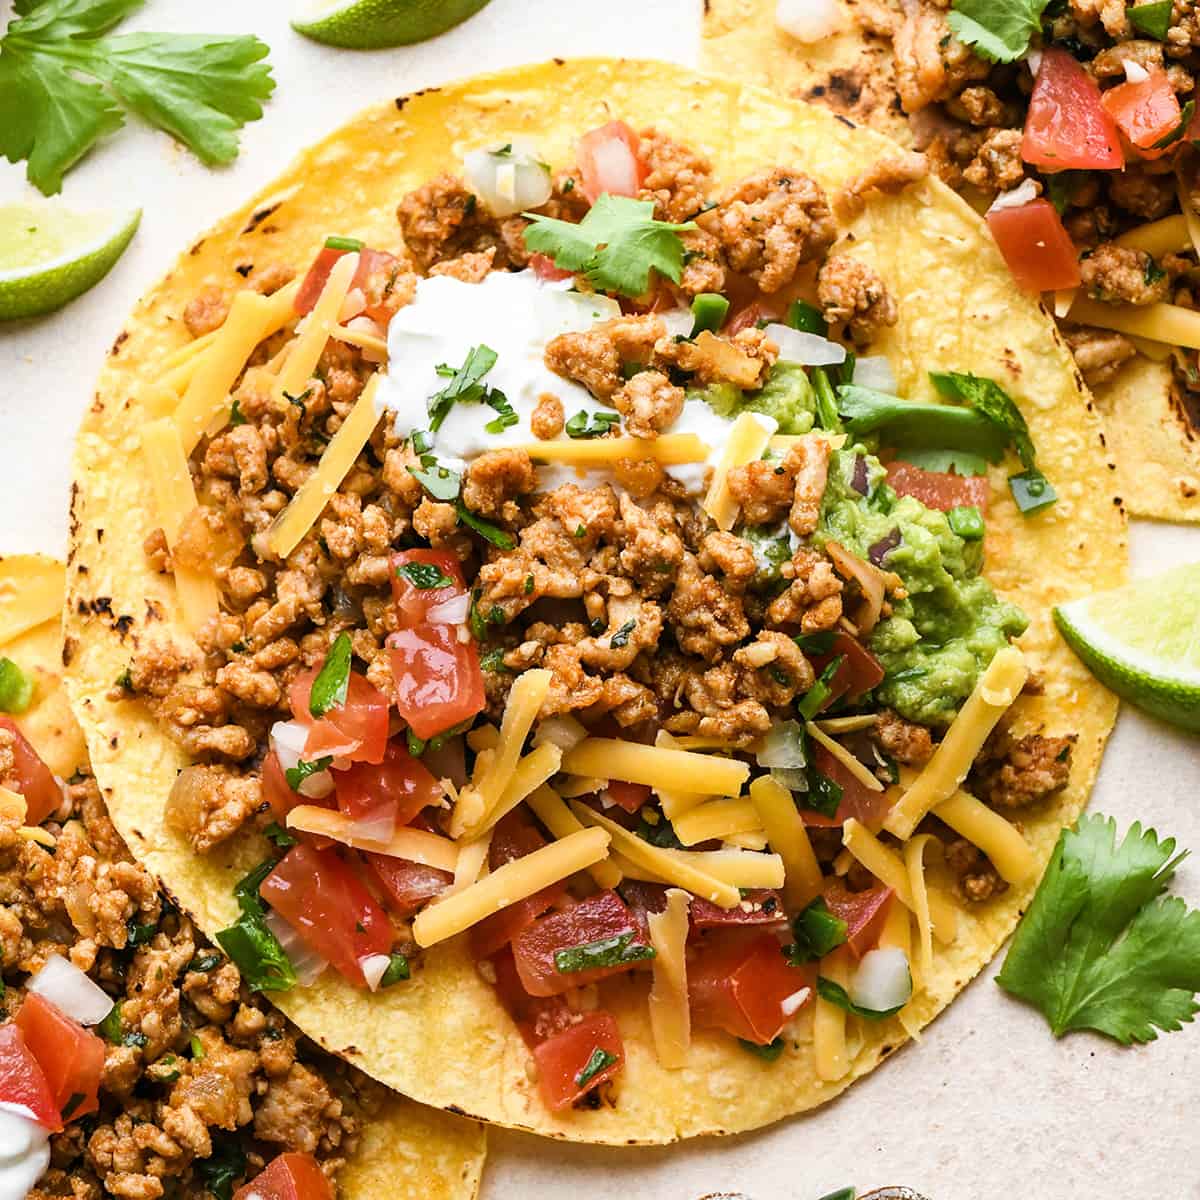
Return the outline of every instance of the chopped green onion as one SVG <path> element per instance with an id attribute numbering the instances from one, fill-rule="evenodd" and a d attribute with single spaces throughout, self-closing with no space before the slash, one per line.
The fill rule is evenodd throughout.
<path id="1" fill-rule="evenodd" d="M 722 295 L 715 293 L 700 293 L 694 297 L 691 307 L 694 322 L 690 337 L 695 338 L 699 333 L 707 331 L 715 333 L 723 325 L 729 310 L 729 301 Z"/>
<path id="2" fill-rule="evenodd" d="M 33 693 L 33 681 L 10 659 L 4 656 L 0 661 L 0 711 L 17 714 L 23 713 L 28 709 Z"/>
<path id="3" fill-rule="evenodd" d="M 821 674 L 811 687 L 797 703 L 798 712 L 807 720 L 813 719 L 829 701 L 832 695 L 832 680 L 845 660 L 846 655 L 839 655 L 826 665 Z"/>
<path id="4" fill-rule="evenodd" d="M 1057 499 L 1057 493 L 1046 477 L 1038 469 L 1034 468 L 1009 477 L 1008 483 L 1018 510 L 1025 515 L 1033 514 L 1054 504 Z"/>
<path id="5" fill-rule="evenodd" d="M 825 368 L 818 366 L 812 368 L 811 377 L 816 397 L 816 415 L 822 429 L 835 433 L 844 431 L 838 408 L 838 401 Z"/>
<path id="6" fill-rule="evenodd" d="M 329 236 L 325 242 L 325 248 L 337 250 L 354 252 L 361 251 L 364 247 L 364 243 L 360 240 L 355 238 L 342 236 Z"/>
<path id="7" fill-rule="evenodd" d="M 414 587 L 419 590 L 436 590 L 454 585 L 454 580 L 442 571 L 436 564 L 420 562 L 409 562 L 395 569 L 397 576 L 404 578 Z"/>
<path id="8" fill-rule="evenodd" d="M 1135 29 L 1159 41 L 1165 41 L 1171 24 L 1173 4 L 1172 0 L 1157 0 L 1153 3 L 1132 5 L 1126 8 L 1127 19 Z"/>
<path id="9" fill-rule="evenodd" d="M 984 537 L 985 529 L 984 520 L 978 508 L 972 505 L 954 507 L 947 514 L 948 522 L 952 531 L 960 537 L 966 540 L 978 540 Z"/>
<path id="10" fill-rule="evenodd" d="M 782 1056 L 785 1045 L 782 1035 L 764 1045 L 755 1043 L 741 1038 L 737 1039 L 739 1044 L 743 1049 L 767 1062 L 775 1062 Z"/>
<path id="11" fill-rule="evenodd" d="M 820 310 L 804 301 L 796 300 L 789 305 L 786 322 L 790 327 L 801 331 L 826 337 L 828 330 L 828 325 Z"/>
<path id="12" fill-rule="evenodd" d="M 636 931 L 628 930 L 621 934 L 556 951 L 554 957 L 556 970 L 561 973 L 572 973 L 599 968 L 622 965 L 656 957 L 656 952 L 652 947 L 642 944 L 632 944 Z"/>
<path id="13" fill-rule="evenodd" d="M 344 630 L 336 638 L 327 654 L 324 664 L 312 684 L 309 701 L 309 711 L 314 718 L 322 717 L 331 709 L 343 705 L 347 695 L 352 653 L 350 636 Z"/>
<path id="14" fill-rule="evenodd" d="M 576 1087 L 585 1088 L 596 1076 L 609 1067 L 617 1063 L 618 1059 L 615 1055 L 597 1046 L 593 1051 L 582 1071 L 575 1078 Z"/>

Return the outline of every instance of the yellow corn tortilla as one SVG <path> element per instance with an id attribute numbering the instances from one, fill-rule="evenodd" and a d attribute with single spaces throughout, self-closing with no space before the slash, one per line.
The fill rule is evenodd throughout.
<path id="1" fill-rule="evenodd" d="M 111 699 L 110 688 L 143 638 L 187 638 L 171 579 L 152 572 L 141 549 L 155 522 L 147 481 L 139 467 L 137 390 L 157 377 L 163 357 L 187 341 L 178 316 L 199 286 L 236 283 L 235 265 L 261 258 L 304 266 L 331 231 L 390 246 L 399 238 L 393 210 L 400 196 L 444 170 L 457 171 L 463 150 L 523 136 L 555 167 L 569 163 L 577 135 L 617 116 L 638 127 L 652 124 L 711 153 L 721 183 L 763 166 L 794 163 L 833 190 L 893 148 L 874 133 L 846 127 L 827 111 L 656 62 L 583 60 L 541 64 L 431 89 L 369 110 L 302 156 L 283 177 L 197 241 L 126 322 L 104 370 L 78 440 L 65 657 L 73 704 L 86 733 L 97 777 L 132 851 L 167 880 L 178 899 L 210 934 L 236 919 L 232 886 L 269 848 L 249 835 L 202 858 L 163 824 L 164 799 L 186 758 L 139 703 Z M 874 263 L 899 301 L 900 323 L 881 341 L 906 395 L 936 401 L 926 370 L 961 369 L 996 378 L 1016 397 L 1027 415 L 1042 467 L 1059 491 L 1059 504 L 1030 520 L 1018 515 L 998 468 L 988 528 L 989 574 L 1000 592 L 1025 606 L 1033 621 L 1021 644 L 1044 682 L 1043 694 L 1019 700 L 1019 728 L 1079 734 L 1071 784 L 1054 803 L 1021 819 L 1043 867 L 1061 829 L 1082 810 L 1115 714 L 1115 701 L 1085 671 L 1052 631 L 1050 605 L 1124 578 L 1125 522 L 1111 492 L 1099 431 L 1067 351 L 1046 315 L 1016 289 L 975 213 L 943 185 L 928 181 L 898 197 L 875 200 L 854 227 L 856 252 Z M 796 1019 L 794 1045 L 769 1065 L 722 1035 L 699 1033 L 683 1070 L 667 1071 L 654 1058 L 643 979 L 605 985 L 604 1000 L 620 1023 L 628 1058 L 611 1106 L 553 1115 L 541 1104 L 525 1045 L 459 938 L 428 951 L 411 982 L 370 995 L 329 974 L 316 987 L 279 994 L 276 1002 L 310 1036 L 415 1099 L 542 1135 L 612 1144 L 652 1143 L 750 1129 L 829 1101 L 901 1044 L 907 1035 L 895 1018 L 851 1032 L 851 1071 L 836 1083 L 818 1083 L 813 1067 L 811 1005 Z M 961 916 L 961 936 L 937 961 L 923 992 L 906 1013 L 911 1029 L 931 1021 L 995 953 L 1031 897 L 1032 882 Z"/>
<path id="2" fill-rule="evenodd" d="M 362 1128 L 358 1148 L 337 1174 L 338 1190 L 341 1200 L 375 1200 L 383 1195 L 420 1197 L 424 1200 L 473 1200 L 477 1196 L 486 1152 L 484 1130 L 470 1122 L 431 1110 L 398 1096 L 390 1098 Z M 0 644 L 0 654 L 11 659 L 35 680 L 34 694 L 29 708 L 14 721 L 52 771 L 64 779 L 88 764 L 82 732 L 72 716 L 61 676 L 63 634 L 57 617 Z M 0 559 L 0 592 L 12 578 L 11 559 Z"/>

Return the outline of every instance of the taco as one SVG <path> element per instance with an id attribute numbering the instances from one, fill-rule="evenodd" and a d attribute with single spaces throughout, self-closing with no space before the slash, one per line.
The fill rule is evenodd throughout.
<path id="1" fill-rule="evenodd" d="M 79 437 L 67 617 L 66 673 L 100 784 L 129 847 L 311 1037 L 411 1097 L 509 1126 L 582 1141 L 635 1144 L 751 1128 L 831 1099 L 934 1017 L 987 961 L 1013 927 L 1060 832 L 1083 807 L 1115 709 L 1052 632 L 1053 602 L 1122 577 L 1125 539 L 1097 427 L 1052 322 L 1014 287 L 976 215 L 938 181 L 897 177 L 894 146 L 819 109 L 662 64 L 592 60 L 530 66 L 404 97 L 365 114 L 312 150 L 262 195 L 198 240 L 123 327 Z M 235 888 L 271 906 L 298 962 L 240 917 Z M 284 854 L 263 833 L 297 838 Z"/>
<path id="2" fill-rule="evenodd" d="M 0 768 L 0 867 L 4 891 L 3 1013 L 0 1022 L 0 1119 L 5 1123 L 4 1195 L 50 1197 L 86 1190 L 92 1196 L 207 1194 L 242 1197 L 244 1181 L 263 1200 L 276 1197 L 366 1199 L 390 1189 L 402 1195 L 468 1200 L 477 1193 L 484 1148 L 479 1127 L 400 1099 L 308 1041 L 261 996 L 246 989 L 235 966 L 203 937 L 128 853 L 107 817 L 61 683 L 63 565 L 38 556 L 0 558 L 0 710 Z M 11 1110 L 23 1104 L 34 1120 Z"/>
<path id="3" fill-rule="evenodd" d="M 919 0 L 867 0 L 795 5 L 774 0 L 715 0 L 706 5 L 702 65 L 784 95 L 819 102 L 925 153 L 938 175 L 984 213 L 1012 267 L 1033 291 L 1054 291 L 1048 301 L 1096 402 L 1113 462 L 1118 493 L 1134 516 L 1191 522 L 1200 520 L 1200 325 L 1192 313 L 1197 254 L 1197 157 L 1191 137 L 1197 34 L 1189 8 L 1110 6 L 1071 2 L 1037 22 L 1006 24 L 1002 8 Z"/>

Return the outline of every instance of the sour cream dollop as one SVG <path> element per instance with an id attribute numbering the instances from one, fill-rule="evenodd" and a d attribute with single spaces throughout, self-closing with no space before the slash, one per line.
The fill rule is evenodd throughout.
<path id="1" fill-rule="evenodd" d="M 24 1107 L 0 1101 L 0 1197 L 23 1197 L 29 1192 L 48 1166 L 50 1155 L 48 1131 L 35 1121 Z"/>

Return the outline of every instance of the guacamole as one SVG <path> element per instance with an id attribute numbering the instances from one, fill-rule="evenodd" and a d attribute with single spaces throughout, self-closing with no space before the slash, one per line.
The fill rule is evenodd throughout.
<path id="1" fill-rule="evenodd" d="M 687 389 L 688 398 L 704 400 L 721 417 L 732 418 L 744 411 L 761 413 L 775 419 L 781 434 L 798 435 L 810 432 L 814 426 L 815 395 L 804 368 L 798 364 L 780 361 L 773 366 L 764 385 L 758 390 L 744 391 L 730 383 L 715 383 L 699 388 Z"/>
<path id="2" fill-rule="evenodd" d="M 893 615 L 878 624 L 869 643 L 887 673 L 875 692 L 878 700 L 911 721 L 934 726 L 950 724 L 994 654 L 1027 627 L 1028 619 L 1019 608 L 997 597 L 982 575 L 983 541 L 963 539 L 951 530 L 946 514 L 928 508 L 914 497 L 900 497 L 886 484 L 884 468 L 859 445 L 833 453 L 816 541 L 835 540 L 860 557 L 869 558 L 873 546 L 882 568 L 895 572 L 903 581 L 909 596 L 893 601 Z M 856 462 L 865 456 L 866 471 Z"/>

